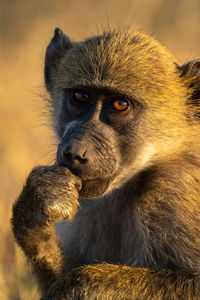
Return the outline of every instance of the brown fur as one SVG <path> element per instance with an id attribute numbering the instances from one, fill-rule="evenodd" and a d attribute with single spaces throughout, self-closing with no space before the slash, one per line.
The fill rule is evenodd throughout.
<path id="1" fill-rule="evenodd" d="M 52 99 L 54 125 L 59 141 L 57 165 L 48 167 L 37 167 L 33 169 L 19 198 L 13 208 L 13 230 L 17 241 L 33 264 L 44 299 L 148 299 L 162 300 L 173 299 L 200 299 L 200 156 L 199 133 L 199 60 L 193 61 L 181 66 L 170 52 L 151 37 L 131 29 L 111 31 L 79 43 L 73 43 L 64 35 L 60 29 L 56 29 L 55 34 L 47 49 L 45 65 L 45 82 Z M 71 91 L 78 89 L 83 89 L 89 95 L 92 101 L 85 111 L 81 105 L 70 104 Z M 115 113 L 108 108 L 110 99 L 121 99 L 129 99 L 132 104 L 130 112 L 123 114 Z"/>

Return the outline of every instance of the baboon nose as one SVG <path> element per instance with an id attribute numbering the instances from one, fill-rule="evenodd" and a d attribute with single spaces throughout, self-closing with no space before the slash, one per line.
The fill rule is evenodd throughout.
<path id="1" fill-rule="evenodd" d="M 75 145 L 65 146 L 62 152 L 63 158 L 66 165 L 70 167 L 70 166 L 79 164 L 83 164 L 87 163 L 88 159 L 87 154 L 87 149 L 85 145 L 73 144 Z"/>

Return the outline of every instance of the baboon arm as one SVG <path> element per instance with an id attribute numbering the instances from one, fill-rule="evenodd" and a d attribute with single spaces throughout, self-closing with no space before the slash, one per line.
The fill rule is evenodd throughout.
<path id="1" fill-rule="evenodd" d="M 60 199 L 64 197 L 62 193 L 59 194 L 61 198 L 55 197 L 58 193 L 57 190 L 62 189 L 61 183 L 58 181 L 64 181 L 63 176 L 65 175 L 67 181 L 67 177 L 65 169 L 59 169 L 53 166 L 54 167 L 38 167 L 34 169 L 29 176 L 20 196 L 13 207 L 13 216 L 11 222 L 12 222 L 13 230 L 16 240 L 31 262 L 36 273 L 40 287 L 43 293 L 47 291 L 52 284 L 62 275 L 63 270 L 67 271 L 69 266 L 68 263 L 73 264 L 72 259 L 68 259 L 67 254 L 62 251 L 62 246 L 55 232 L 55 223 L 57 217 L 63 219 L 65 211 L 73 210 L 76 211 L 75 202 L 74 198 L 70 207 L 68 202 L 63 206 Z M 62 185 L 68 187 L 67 182 Z"/>
<path id="2" fill-rule="evenodd" d="M 49 288 L 58 277 L 61 273 L 63 259 L 61 249 L 55 233 L 54 223 L 45 223 L 35 224 L 33 219 L 32 225 L 30 220 L 28 220 L 28 216 L 24 213 L 23 218 L 21 215 L 21 209 L 25 203 L 24 204 L 23 192 L 18 201 L 14 206 L 13 211 L 14 218 L 12 220 L 14 233 L 17 241 L 27 256 L 30 260 L 36 273 L 38 280 L 40 286 L 42 291 L 47 291 Z"/>
<path id="3" fill-rule="evenodd" d="M 179 299 L 183 300 L 196 299 L 200 299 L 200 276 L 196 274 L 190 275 L 180 271 L 164 270 L 157 272 L 148 269 L 136 268 L 125 266 L 106 264 L 99 264 L 95 265 L 90 265 L 81 267 L 73 270 L 71 274 L 66 278 L 60 278 L 51 288 L 48 294 L 41 300 L 50 300 L 54 299 L 58 300 L 81 299 L 94 300 L 105 299 L 109 300 L 113 299 L 162 300 L 174 300 Z"/>
<path id="4" fill-rule="evenodd" d="M 16 217 L 12 222 L 14 223 L 16 232 L 15 236 L 18 243 L 30 261 L 32 265 L 38 281 L 42 294 L 45 294 L 53 284 L 65 272 L 75 265 L 72 258 L 67 257 L 67 253 L 62 251 L 62 248 L 55 232 L 54 223 L 44 224 L 37 225 L 33 223 L 33 225 L 28 228 L 26 222 L 24 224 L 23 219 L 17 221 Z M 14 206 L 15 214 L 15 218 L 17 213 L 19 202 Z"/>

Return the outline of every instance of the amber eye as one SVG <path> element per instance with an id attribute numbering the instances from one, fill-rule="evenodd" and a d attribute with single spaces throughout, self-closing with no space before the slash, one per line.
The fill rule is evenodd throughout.
<path id="1" fill-rule="evenodd" d="M 130 107 L 128 102 L 124 100 L 115 100 L 112 104 L 114 110 L 119 111 L 117 112 L 122 112 L 128 110 L 129 108 Z"/>
<path id="2" fill-rule="evenodd" d="M 83 103 L 83 104 L 87 102 L 89 98 L 88 94 L 83 91 L 74 91 L 73 94 L 73 98 L 76 102 Z"/>

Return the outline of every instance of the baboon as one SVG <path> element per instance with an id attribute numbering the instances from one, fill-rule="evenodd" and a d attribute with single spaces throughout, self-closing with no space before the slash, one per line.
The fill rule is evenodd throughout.
<path id="1" fill-rule="evenodd" d="M 168 299 L 200 299 L 200 155 L 199 132 L 200 60 L 195 60 L 181 65 L 171 53 L 155 39 L 132 28 L 109 30 L 80 42 L 73 42 L 58 27 L 46 51 L 45 64 L 45 84 L 51 99 L 53 121 L 58 140 L 58 149 L 54 166 L 37 166 L 31 172 L 21 194 L 13 207 L 12 225 L 16 240 L 32 264 L 40 286 L 43 300 L 84 299 L 91 300 L 98 299 Z"/>

